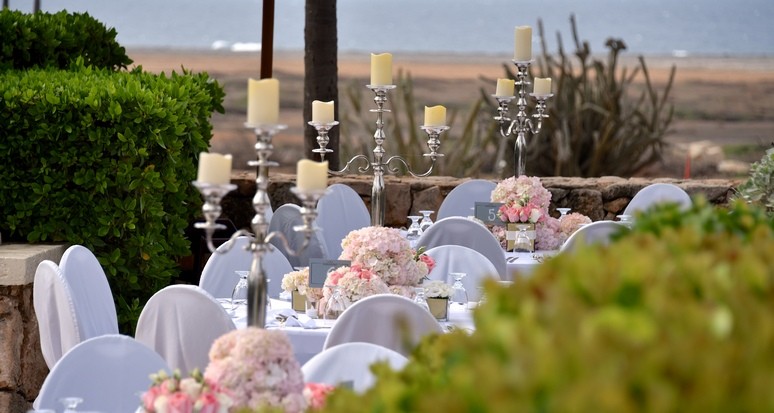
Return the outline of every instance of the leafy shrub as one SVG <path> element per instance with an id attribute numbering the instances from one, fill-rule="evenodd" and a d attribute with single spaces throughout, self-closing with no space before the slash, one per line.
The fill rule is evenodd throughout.
<path id="1" fill-rule="evenodd" d="M 557 34 L 559 47 L 555 55 L 547 51 L 542 23 L 538 24 L 543 52 L 530 70 L 536 77 L 552 77 L 554 96 L 548 102 L 547 109 L 550 117 L 544 120 L 540 134 L 527 139 L 527 174 L 541 176 L 630 176 L 660 160 L 665 134 L 672 120 L 673 107 L 667 101 L 675 73 L 674 65 L 668 81 L 660 95 L 652 83 L 643 57 L 639 57 L 639 66 L 631 71 L 619 67 L 619 56 L 627 48 L 622 40 L 610 38 L 605 45 L 609 49 L 606 59 L 594 58 L 588 42 L 579 40 L 573 15 L 571 25 L 575 48 L 574 57 L 565 52 L 561 37 Z M 641 72 L 646 86 L 636 99 L 633 82 Z M 513 171 L 513 143 L 506 158 L 511 166 L 505 171 Z M 515 79 L 515 72 L 512 66 L 506 66 L 506 76 Z M 488 111 L 495 113 L 496 103 L 490 100 Z"/>
<path id="2" fill-rule="evenodd" d="M 116 33 L 114 28 L 108 29 L 101 23 L 86 13 L 69 13 L 63 11 L 52 14 L 39 12 L 30 15 L 6 9 L 0 11 L 0 70 L 52 67 L 66 69 L 80 57 L 88 65 L 117 70 L 126 67 L 133 62 L 126 54 L 125 49 L 115 41 Z"/>
<path id="3" fill-rule="evenodd" d="M 724 412 L 728 411 L 767 412 L 774 410 L 774 323 L 770 320 L 774 307 L 774 233 L 770 225 L 756 220 L 746 230 L 748 239 L 691 225 L 663 227 L 659 235 L 638 231 L 607 247 L 586 247 L 578 254 L 559 256 L 543 264 L 532 277 L 519 279 L 508 288 L 490 282 L 486 288 L 487 300 L 474 314 L 476 329 L 471 335 L 459 332 L 430 337 L 417 349 L 405 369 L 396 373 L 383 365 L 376 366 L 377 385 L 362 396 L 343 389 L 331 394 L 325 412 L 410 412 L 433 411 L 460 412 Z M 728 211 L 702 209 L 706 215 L 728 215 Z"/>
<path id="4" fill-rule="evenodd" d="M 115 72 L 83 66 L 82 62 L 71 71 L 37 70 L 0 72 L 0 153 L 9 162 L 0 171 L 0 208 L 3 212 L 0 230 L 14 241 L 80 243 L 94 252 L 106 271 L 116 300 L 122 331 L 131 332 L 141 306 L 153 292 L 169 284 L 178 271 L 175 258 L 189 254 L 189 244 L 183 233 L 201 204 L 200 196 L 190 183 L 195 178 L 198 153 L 207 150 L 211 136 L 210 115 L 215 110 L 222 111 L 223 90 L 205 74 L 172 73 L 170 77 L 140 72 Z"/>
<path id="5" fill-rule="evenodd" d="M 738 188 L 738 197 L 749 203 L 763 207 L 770 214 L 774 214 L 774 148 L 769 148 L 760 161 L 755 163 L 751 166 L 749 179 L 743 183 Z"/>

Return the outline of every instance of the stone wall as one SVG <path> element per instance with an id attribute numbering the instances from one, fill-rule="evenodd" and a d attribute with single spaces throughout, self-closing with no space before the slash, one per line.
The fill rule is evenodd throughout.
<path id="1" fill-rule="evenodd" d="M 66 247 L 58 245 L 0 244 L 0 412 L 23 413 L 29 409 L 48 373 L 48 369 L 41 353 L 38 325 L 33 306 L 33 283 L 36 268 L 41 260 L 48 259 L 58 263 Z"/>
<path id="2" fill-rule="evenodd" d="M 558 217 L 557 207 L 568 207 L 589 217 L 593 220 L 612 220 L 624 210 L 633 196 L 642 188 L 652 183 L 661 182 L 673 183 L 685 189 L 692 197 L 703 195 L 711 204 L 726 205 L 740 180 L 695 180 L 624 178 L 615 177 L 581 178 L 549 177 L 541 179 L 545 187 L 552 193 L 551 214 Z M 455 187 L 466 180 L 446 177 L 404 178 L 386 176 L 386 204 L 385 225 L 395 227 L 407 226 L 407 215 L 416 215 L 419 210 L 437 210 L 446 195 Z M 247 228 L 253 215 L 252 198 L 255 192 L 254 174 L 239 173 L 232 176 L 232 182 L 238 185 L 238 189 L 226 196 L 223 202 L 223 217 L 231 220 L 237 228 Z M 269 190 L 272 205 L 275 209 L 285 203 L 298 203 L 297 198 L 289 191 L 295 180 L 295 175 L 272 174 Z M 370 208 L 372 177 L 366 174 L 331 178 L 330 183 L 345 183 L 361 195 L 366 205 Z"/>

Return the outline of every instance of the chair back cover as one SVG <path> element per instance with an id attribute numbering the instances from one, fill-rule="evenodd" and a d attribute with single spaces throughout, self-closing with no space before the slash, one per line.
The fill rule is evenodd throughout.
<path id="1" fill-rule="evenodd" d="M 303 225 L 303 222 L 299 206 L 294 204 L 284 204 L 275 211 L 269 226 L 269 232 L 277 231 L 283 233 L 286 238 L 291 249 L 297 252 L 295 255 L 288 251 L 280 239 L 276 236 L 270 242 L 286 256 L 292 267 L 305 267 L 309 265 L 310 258 L 329 258 L 321 235 L 316 231 L 312 236 L 307 246 L 302 251 L 298 252 L 301 247 L 304 243 L 304 233 L 295 231 L 293 227 Z"/>
<path id="2" fill-rule="evenodd" d="M 108 334 L 86 340 L 73 347 L 54 367 L 47 376 L 33 405 L 34 409 L 50 409 L 62 412 L 63 406 L 59 399 L 66 397 L 79 397 L 84 400 L 78 407 L 78 411 L 94 411 L 116 413 L 134 413 L 140 405 L 140 394 L 148 390 L 152 382 L 149 376 L 162 370 L 171 371 L 162 358 L 154 351 L 130 337 L 117 334 Z"/>
<path id="3" fill-rule="evenodd" d="M 377 344 L 396 351 L 407 356 L 424 335 L 435 333 L 443 333 L 442 327 L 432 314 L 409 299 L 405 297 L 393 294 L 381 294 L 364 298 L 354 303 L 341 314 L 326 338 L 323 349 L 327 349 L 343 343 L 354 342 L 367 342 Z"/>
<path id="4" fill-rule="evenodd" d="M 60 269 L 63 277 L 66 281 L 71 294 L 81 340 L 83 340 L 105 334 L 118 334 L 117 314 L 114 299 L 107 278 L 101 265 L 94 254 L 86 247 L 79 245 L 73 245 L 66 250 L 60 262 Z"/>
<path id="5" fill-rule="evenodd" d="M 483 225 L 475 221 L 462 217 L 453 216 L 438 220 L 423 233 L 417 241 L 416 245 L 428 249 L 443 245 L 461 245 L 475 250 L 485 256 L 492 262 L 501 278 L 505 278 L 507 265 L 503 248 L 495 236 Z"/>
<path id="6" fill-rule="evenodd" d="M 154 350 L 162 357 L 173 370 L 178 370 L 185 376 L 196 368 L 203 372 L 209 361 L 208 353 L 212 344 L 218 337 L 236 328 L 233 321 L 221 304 L 204 290 L 197 286 L 180 284 L 166 287 L 156 293 L 148 300 L 139 317 L 135 336 L 136 340 Z"/>
<path id="7" fill-rule="evenodd" d="M 203 269 L 198 285 L 215 298 L 230 298 L 233 290 L 240 278 L 236 271 L 250 271 L 253 258 L 252 252 L 246 249 L 250 241 L 250 237 L 243 236 L 235 238 L 233 247 L 228 243 L 224 243 L 217 248 L 217 252 L 210 256 Z M 268 285 L 269 297 L 278 298 L 281 291 L 281 283 L 283 275 L 293 270 L 286 257 L 277 248 L 273 248 L 264 254 L 262 261 L 264 270 L 269 280 Z"/>
<path id="8" fill-rule="evenodd" d="M 51 369 L 64 354 L 81 341 L 74 309 L 71 297 L 65 282 L 61 275 L 58 265 L 50 260 L 44 260 L 37 266 L 33 287 L 33 305 L 38 323 L 41 351 L 49 369 Z"/>
<path id="9" fill-rule="evenodd" d="M 582 242 L 587 245 L 594 244 L 599 244 L 606 245 L 610 243 L 613 235 L 619 232 L 630 230 L 624 225 L 614 221 L 597 221 L 583 226 L 573 233 L 563 244 L 560 249 L 561 253 L 575 250 Z"/>
<path id="10" fill-rule="evenodd" d="M 433 258 L 435 262 L 435 266 L 432 271 L 428 274 L 428 278 L 432 280 L 440 280 L 450 285 L 454 284 L 454 278 L 448 273 L 457 272 L 465 273 L 467 275 L 461 280 L 466 291 L 469 301 L 479 301 L 480 299 L 478 288 L 486 278 L 491 278 L 498 281 L 501 279 L 496 269 L 489 259 L 477 251 L 470 248 L 458 245 L 441 245 L 427 250 L 426 254 Z"/>
<path id="11" fill-rule="evenodd" d="M 393 370 L 401 370 L 409 360 L 405 356 L 395 351 L 376 344 L 363 342 L 352 342 L 340 344 L 322 351 L 306 362 L 301 368 L 305 382 L 321 383 L 335 386 L 340 384 L 350 382 L 354 391 L 360 393 L 370 388 L 375 383 L 375 378 L 370 369 L 371 365 L 377 362 L 387 362 Z"/>
<path id="12" fill-rule="evenodd" d="M 341 242 L 351 231 L 370 226 L 370 214 L 359 194 L 347 185 L 341 184 L 333 184 L 328 187 L 329 192 L 319 200 L 317 208 L 318 216 L 316 221 L 321 230 L 321 234 L 326 246 L 327 253 L 330 258 L 338 258 L 342 252 Z"/>
<path id="13" fill-rule="evenodd" d="M 634 196 L 625 209 L 623 215 L 634 215 L 639 211 L 643 211 L 657 204 L 670 202 L 676 203 L 683 209 L 689 209 L 692 205 L 692 201 L 689 195 L 681 188 L 673 184 L 667 183 L 654 183 L 643 188 Z"/>
<path id="14" fill-rule="evenodd" d="M 474 208 L 475 202 L 491 202 L 491 194 L 497 185 L 494 182 L 480 179 L 473 179 L 462 183 L 450 191 L 441 204 L 437 216 L 438 220 L 452 216 L 457 216 L 466 217 L 474 215 Z"/>

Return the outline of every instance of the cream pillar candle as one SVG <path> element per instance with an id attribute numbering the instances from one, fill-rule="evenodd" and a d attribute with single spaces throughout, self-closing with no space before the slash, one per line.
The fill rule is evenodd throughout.
<path id="1" fill-rule="evenodd" d="M 429 107 L 425 106 L 424 119 L 424 126 L 446 126 L 446 108 L 440 104 L 435 106 Z"/>
<path id="2" fill-rule="evenodd" d="M 551 93 L 551 82 L 552 82 L 551 78 L 534 78 L 534 84 L 533 93 L 537 95 L 546 95 Z"/>
<path id="3" fill-rule="evenodd" d="M 497 79 L 497 83 L 495 95 L 499 97 L 514 96 L 515 81 L 512 79 Z"/>
<path id="4" fill-rule="evenodd" d="M 300 159 L 297 164 L 297 180 L 296 185 L 298 189 L 303 191 L 310 190 L 322 190 L 327 188 L 328 172 L 328 161 L 317 162 L 307 159 Z"/>
<path id="5" fill-rule="evenodd" d="M 371 53 L 371 74 L 370 85 L 375 86 L 391 85 L 393 81 L 392 78 L 392 55 L 389 53 L 375 54 Z"/>
<path id="6" fill-rule="evenodd" d="M 279 80 L 272 78 L 269 78 L 260 80 L 248 79 L 248 110 L 247 123 L 251 125 L 270 125 L 278 123 L 279 113 Z"/>
<path id="7" fill-rule="evenodd" d="M 225 155 L 214 153 L 201 152 L 199 156 L 199 163 L 197 177 L 197 182 L 217 185 L 230 183 L 231 178 L 232 158 L 231 154 Z"/>
<path id="8" fill-rule="evenodd" d="M 312 101 L 312 122 L 321 123 L 332 123 L 334 120 L 334 102 L 332 101 L 325 102 L 317 100 Z"/>
<path id="9" fill-rule="evenodd" d="M 515 37 L 514 56 L 514 60 L 521 61 L 528 61 L 532 59 L 532 28 L 529 26 L 517 26 L 515 29 L 514 39 Z"/>

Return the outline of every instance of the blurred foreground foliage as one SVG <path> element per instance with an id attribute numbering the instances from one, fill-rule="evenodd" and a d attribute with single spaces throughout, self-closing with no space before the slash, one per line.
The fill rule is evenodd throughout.
<path id="1" fill-rule="evenodd" d="M 361 396 L 341 388 L 331 395 L 325 411 L 342 413 L 443 411 L 448 412 L 724 412 L 728 411 L 769 412 L 774 410 L 774 301 L 774 229 L 761 210 L 737 202 L 727 211 L 699 202 L 692 210 L 676 214 L 671 206 L 639 217 L 633 232 L 608 246 L 585 246 L 575 254 L 560 255 L 546 262 L 530 278 L 521 278 L 507 288 L 491 281 L 486 287 L 487 301 L 474 312 L 476 330 L 470 334 L 460 331 L 430 337 L 415 351 L 406 369 L 395 373 L 385 365 L 376 365 L 377 385 Z"/>

